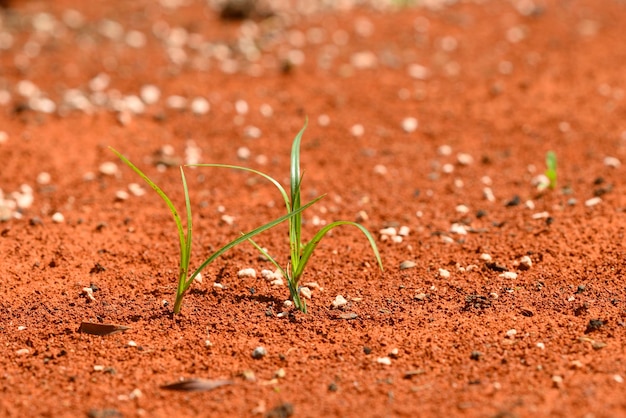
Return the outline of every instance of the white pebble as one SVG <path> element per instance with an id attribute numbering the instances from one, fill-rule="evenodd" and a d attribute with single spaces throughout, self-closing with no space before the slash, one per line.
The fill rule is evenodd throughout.
<path id="1" fill-rule="evenodd" d="M 464 215 L 468 213 L 469 213 L 470 209 L 465 205 L 461 204 L 462 205 L 457 205 L 455 209 L 457 213 Z"/>
<path id="2" fill-rule="evenodd" d="M 444 156 L 450 156 L 452 153 L 452 147 L 449 145 L 442 145 L 438 147 L 437 151 L 439 155 Z"/>
<path id="3" fill-rule="evenodd" d="M 251 154 L 251 153 L 250 149 L 244 146 L 237 148 L 237 157 L 242 160 L 246 160 L 250 158 Z"/>
<path id="4" fill-rule="evenodd" d="M 518 275 L 514 272 L 509 271 L 502 273 L 498 276 L 501 278 L 508 279 L 516 279 Z"/>
<path id="5" fill-rule="evenodd" d="M 530 269 L 532 266 L 532 261 L 530 257 L 526 255 L 527 256 L 523 256 L 520 260 L 520 267 L 526 269 Z"/>
<path id="6" fill-rule="evenodd" d="M 131 340 L 127 342 L 127 346 L 132 347 L 137 347 L 138 345 L 135 341 Z"/>
<path id="7" fill-rule="evenodd" d="M 225 214 L 221 216 L 221 220 L 226 224 L 230 226 L 234 225 L 235 217 L 230 215 Z"/>
<path id="8" fill-rule="evenodd" d="M 15 351 L 15 354 L 19 356 L 23 356 L 29 354 L 30 352 L 31 351 L 27 348 L 23 348 Z"/>
<path id="9" fill-rule="evenodd" d="M 467 227 L 464 225 L 457 223 L 453 223 L 450 228 L 450 233 L 452 233 L 460 235 L 467 235 Z"/>
<path id="10" fill-rule="evenodd" d="M 407 226 L 401 226 L 398 232 L 398 235 L 404 237 L 408 236 L 410 232 L 410 228 Z"/>
<path id="11" fill-rule="evenodd" d="M 487 187 L 486 186 L 483 190 L 483 196 L 485 199 L 486 200 L 490 202 L 495 202 L 495 200 L 496 200 L 493 192 L 491 188 Z"/>
<path id="12" fill-rule="evenodd" d="M 363 125 L 359 124 L 355 124 L 350 128 L 350 132 L 353 136 L 358 137 L 362 136 L 364 134 L 365 130 Z"/>
<path id="13" fill-rule="evenodd" d="M 142 100 L 143 100 L 145 104 L 150 105 L 156 103 L 159 99 L 161 94 L 160 90 L 157 86 L 151 85 L 143 85 L 140 90 L 140 96 Z"/>
<path id="14" fill-rule="evenodd" d="M 428 78 L 430 74 L 430 72 L 428 68 L 422 65 L 418 64 L 411 64 L 408 68 L 408 72 L 410 77 L 420 80 L 424 80 Z"/>
<path id="15" fill-rule="evenodd" d="M 116 190 L 115 196 L 116 200 L 124 201 L 128 199 L 129 197 L 129 193 L 123 190 L 118 190 L 117 192 Z"/>
<path id="16" fill-rule="evenodd" d="M 550 216 L 549 212 L 546 211 L 542 212 L 536 213 L 531 216 L 533 220 L 546 219 L 550 217 Z"/>
<path id="17" fill-rule="evenodd" d="M 402 128 L 405 132 L 410 133 L 414 132 L 418 127 L 418 120 L 412 117 L 408 117 L 402 120 Z"/>
<path id="18" fill-rule="evenodd" d="M 624 379 L 621 375 L 617 374 L 613 375 L 613 380 L 618 383 L 624 383 Z"/>
<path id="19" fill-rule="evenodd" d="M 619 168 L 621 165 L 621 163 L 619 159 L 615 157 L 612 157 L 608 156 L 604 158 L 604 165 L 605 165 L 612 168 Z"/>
<path id="20" fill-rule="evenodd" d="M 300 294 L 305 297 L 305 298 L 310 299 L 312 298 L 312 294 L 311 289 L 310 289 L 307 287 L 301 287 L 300 290 Z"/>
<path id="21" fill-rule="evenodd" d="M 92 301 L 94 301 L 96 300 L 93 294 L 93 289 L 90 287 L 85 287 L 82 289 L 82 293 L 87 296 L 88 299 Z"/>
<path id="22" fill-rule="evenodd" d="M 207 114 L 210 110 L 210 104 L 207 99 L 206 99 L 202 97 L 197 97 L 193 99 L 191 103 L 190 108 L 192 112 L 193 113 L 197 115 L 202 115 Z"/>
<path id="23" fill-rule="evenodd" d="M 195 276 L 194 277 L 194 282 L 201 284 L 203 282 L 203 278 L 201 273 L 199 273 Z"/>
<path id="24" fill-rule="evenodd" d="M 4 131 L 0 131 L 0 144 L 5 143 L 8 141 L 8 134 Z"/>
<path id="25" fill-rule="evenodd" d="M 284 281 L 282 277 L 280 277 L 275 279 L 270 282 L 270 285 L 275 286 L 282 286 L 284 285 Z"/>
<path id="26" fill-rule="evenodd" d="M 51 218 L 54 223 L 63 223 L 65 219 L 62 213 L 58 212 L 55 212 L 52 216 L 52 218 Z"/>
<path id="27" fill-rule="evenodd" d="M 238 114 L 243 115 L 247 114 L 249 110 L 249 108 L 248 103 L 244 100 L 237 100 L 235 103 L 235 109 Z"/>
<path id="28" fill-rule="evenodd" d="M 389 227 L 379 230 L 379 234 L 382 236 L 385 236 L 392 237 L 397 235 L 397 231 L 395 227 Z"/>
<path id="29" fill-rule="evenodd" d="M 472 164 L 474 160 L 472 156 L 470 154 L 464 153 L 461 153 L 457 154 L 457 162 L 461 165 L 468 165 Z"/>
<path id="30" fill-rule="evenodd" d="M 238 277 L 241 278 L 256 278 L 257 276 L 256 270 L 253 268 L 244 268 L 246 269 L 241 269 L 238 273 Z"/>
<path id="31" fill-rule="evenodd" d="M 440 277 L 446 279 L 444 278 L 449 278 L 451 274 L 450 273 L 448 270 L 439 268 L 438 272 Z"/>
<path id="32" fill-rule="evenodd" d="M 536 342 L 536 347 L 542 350 L 546 349 L 545 348 L 545 344 L 542 342 L 538 342 L 537 344 Z"/>
<path id="33" fill-rule="evenodd" d="M 492 261 L 492 257 L 491 255 L 486 253 L 482 253 L 479 258 L 484 261 L 488 262 Z"/>
<path id="34" fill-rule="evenodd" d="M 142 196 L 146 193 L 145 189 L 141 187 L 138 183 L 131 183 L 127 186 L 132 195 L 137 196 L 137 197 Z"/>
<path id="35" fill-rule="evenodd" d="M 113 162 L 104 162 L 99 166 L 99 170 L 101 174 L 114 176 L 113 175 L 117 174 L 118 170 L 118 169 L 117 165 Z"/>
<path id="36" fill-rule="evenodd" d="M 333 302 L 332 303 L 333 308 L 339 308 L 344 306 L 348 303 L 346 299 L 341 295 L 337 295 Z"/>
<path id="37" fill-rule="evenodd" d="M 224 285 L 222 283 L 214 282 L 213 284 L 213 288 L 216 289 L 220 289 L 220 290 L 224 289 Z"/>
<path id="38" fill-rule="evenodd" d="M 37 175 L 36 182 L 41 185 L 45 185 L 49 184 L 51 180 L 51 176 L 49 173 L 45 172 L 41 172 Z"/>
<path id="39" fill-rule="evenodd" d="M 517 334 L 517 330 L 515 329 L 510 329 L 506 331 L 506 335 L 508 338 L 512 338 Z"/>
<path id="40" fill-rule="evenodd" d="M 278 269 L 275 271 L 265 269 L 261 271 L 261 277 L 262 277 L 266 280 L 271 282 L 277 279 L 282 279 L 282 273 Z"/>
<path id="41" fill-rule="evenodd" d="M 449 163 L 447 163 L 442 166 L 442 172 L 446 174 L 451 174 L 453 171 L 454 173 L 454 165 Z"/>
<path id="42" fill-rule="evenodd" d="M 185 97 L 178 95 L 171 95 L 173 96 L 169 96 L 166 100 L 166 106 L 169 108 L 177 110 L 181 110 L 185 108 L 187 104 L 187 100 Z"/>
<path id="43" fill-rule="evenodd" d="M 585 206 L 590 207 L 596 206 L 597 204 L 601 203 L 602 199 L 601 198 L 596 196 L 585 201 Z"/>
<path id="44" fill-rule="evenodd" d="M 330 117 L 326 114 L 323 114 L 319 115 L 317 120 L 319 125 L 323 127 L 325 127 L 329 125 L 330 123 Z"/>
<path id="45" fill-rule="evenodd" d="M 374 166 L 374 173 L 380 175 L 386 175 L 388 171 L 386 167 L 385 166 L 381 164 L 378 164 Z"/>
<path id="46" fill-rule="evenodd" d="M 378 364 L 387 365 L 391 365 L 392 363 L 390 358 L 388 357 L 380 357 L 376 359 L 376 361 Z"/>

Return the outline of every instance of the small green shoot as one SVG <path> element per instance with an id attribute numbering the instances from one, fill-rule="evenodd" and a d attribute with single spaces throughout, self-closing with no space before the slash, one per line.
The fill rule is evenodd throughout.
<path id="1" fill-rule="evenodd" d="M 300 143 L 306 127 L 306 122 L 304 126 L 295 138 L 292 145 L 290 163 L 290 195 L 286 192 L 285 188 L 276 180 L 269 175 L 253 169 L 241 166 L 218 164 L 198 164 L 194 166 L 228 168 L 246 171 L 262 176 L 278 188 L 284 200 L 287 211 L 287 215 L 291 215 L 288 222 L 289 226 L 290 257 L 286 267 L 282 267 L 275 258 L 270 255 L 250 237 L 248 239 L 267 259 L 271 261 L 287 280 L 290 294 L 296 308 L 305 313 L 307 309 L 305 300 L 300 297 L 299 283 L 307 265 L 315 249 L 324 236 L 333 229 L 342 225 L 350 225 L 355 227 L 363 233 L 369 242 L 381 271 L 383 267 L 378 248 L 371 234 L 364 226 L 352 221 L 336 221 L 327 225 L 317 232 L 307 244 L 302 244 L 302 220 L 301 211 L 324 196 L 319 197 L 301 207 L 301 186 L 303 176 L 300 169 Z"/>
<path id="2" fill-rule="evenodd" d="M 172 202 L 166 194 L 148 177 L 138 168 L 119 152 L 113 148 L 109 147 L 120 159 L 144 180 L 165 202 L 173 216 L 178 231 L 180 246 L 179 278 L 173 312 L 176 314 L 180 313 L 184 296 L 191 285 L 201 272 L 205 268 L 218 257 L 230 249 L 243 242 L 250 239 L 256 235 L 269 229 L 288 219 L 298 215 L 304 210 L 318 201 L 321 197 L 315 199 L 308 204 L 272 221 L 245 234 L 230 242 L 219 249 L 203 262 L 196 270 L 191 273 L 189 268 L 192 244 L 192 218 L 191 207 L 188 188 L 184 171 L 182 166 L 180 170 L 184 193 L 186 212 L 187 228 L 185 229 L 180 215 Z"/>
<path id="3" fill-rule="evenodd" d="M 546 154 L 546 167 L 545 176 L 549 179 L 548 187 L 553 190 L 557 187 L 557 159 L 555 151 L 548 151 Z"/>

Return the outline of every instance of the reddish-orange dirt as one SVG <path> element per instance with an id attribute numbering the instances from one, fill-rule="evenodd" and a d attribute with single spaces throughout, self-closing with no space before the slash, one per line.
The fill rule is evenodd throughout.
<path id="1" fill-rule="evenodd" d="M 220 17 L 219 5 L 202 0 L 73 1 L 0 1 L 0 351 L 0 416 L 7 417 L 353 417 L 626 417 L 626 297 L 625 266 L 626 190 L 623 163 L 626 159 L 626 3 L 618 0 L 517 0 L 393 2 L 261 2 L 239 20 Z M 184 201 L 178 165 L 188 162 L 241 164 L 288 181 L 290 143 L 308 118 L 302 145 L 303 200 L 323 194 L 327 197 L 304 213 L 303 237 L 310 239 L 322 224 L 341 219 L 358 220 L 374 234 L 386 270 L 380 273 L 366 239 L 355 227 L 336 228 L 318 247 L 302 281 L 312 289 L 308 315 L 284 306 L 288 287 L 270 285 L 259 273 L 272 267 L 246 242 L 211 263 L 187 294 L 180 315 L 172 315 L 178 270 L 178 234 L 165 203 L 107 148 L 112 145 L 138 165 L 183 209 Z M 272 185 L 251 174 L 223 169 L 186 168 L 194 218 L 192 268 L 235 237 L 285 213 L 280 195 Z M 285 265 L 289 249 L 285 223 L 256 239 Z M 219 385 L 204 391 L 169 391 L 162 386 L 189 379 L 207 379 Z M 557 156 L 557 187 L 541 189 L 548 150 Z M 78 331 L 82 322 L 125 326 L 126 331 L 103 336 Z M 255 268 L 259 278 L 237 276 L 243 268 Z M 252 357 L 258 346 L 266 349 L 266 356 Z M 339 294 L 348 304 L 333 307 Z"/>

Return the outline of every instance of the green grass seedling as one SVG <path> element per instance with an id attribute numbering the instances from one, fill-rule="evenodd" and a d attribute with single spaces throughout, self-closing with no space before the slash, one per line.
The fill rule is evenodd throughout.
<path id="1" fill-rule="evenodd" d="M 554 151 L 548 151 L 546 154 L 546 167 L 545 175 L 549 181 L 548 187 L 551 189 L 555 189 L 557 185 L 557 159 L 556 155 Z"/>
<path id="2" fill-rule="evenodd" d="M 303 176 L 300 167 L 300 143 L 306 127 L 306 123 L 295 138 L 292 144 L 290 163 L 290 195 L 277 180 L 262 172 L 242 166 L 218 164 L 198 164 L 194 166 L 228 168 L 246 171 L 259 175 L 271 182 L 280 192 L 285 203 L 287 215 L 291 215 L 288 222 L 289 228 L 290 257 L 286 267 L 282 267 L 279 262 L 251 238 L 247 238 L 267 259 L 271 261 L 287 280 L 290 294 L 296 308 L 305 313 L 307 309 L 305 300 L 301 298 L 299 290 L 299 282 L 316 247 L 326 234 L 336 227 L 344 225 L 354 226 L 364 234 L 370 244 L 377 262 L 382 272 L 383 267 L 378 248 L 371 234 L 364 226 L 352 221 L 336 221 L 320 229 L 308 243 L 302 244 L 302 210 L 318 200 L 323 196 L 318 197 L 304 206 L 301 205 L 301 188 Z"/>
<path id="3" fill-rule="evenodd" d="M 205 268 L 218 257 L 230 249 L 241 243 L 250 239 L 258 234 L 267 230 L 275 226 L 284 221 L 299 215 L 302 211 L 318 201 L 321 197 L 315 199 L 308 204 L 290 212 L 247 233 L 240 236 L 222 247 L 215 252 L 208 258 L 193 272 L 189 269 L 192 244 L 192 215 L 188 187 L 183 167 L 180 167 L 180 171 L 184 193 L 186 212 L 186 230 L 183 226 L 182 218 L 173 203 L 165 193 L 156 184 L 131 162 L 114 148 L 109 147 L 121 160 L 144 180 L 164 201 L 168 207 L 173 217 L 177 227 L 179 237 L 180 249 L 179 275 L 173 312 L 176 314 L 180 313 L 184 296 L 191 285 L 201 272 Z"/>

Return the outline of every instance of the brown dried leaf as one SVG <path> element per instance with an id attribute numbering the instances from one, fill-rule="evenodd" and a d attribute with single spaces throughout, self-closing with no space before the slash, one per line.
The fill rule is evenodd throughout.
<path id="1" fill-rule="evenodd" d="M 229 380 L 220 380 L 198 379 L 188 379 L 177 382 L 161 386 L 161 389 L 179 391 L 210 391 L 214 389 L 218 388 L 222 386 L 233 384 L 233 381 Z"/>
<path id="2" fill-rule="evenodd" d="M 104 324 L 88 322 L 82 322 L 79 327 L 78 332 L 94 335 L 103 336 L 124 332 L 131 328 L 126 326 L 121 325 L 109 324 Z"/>

